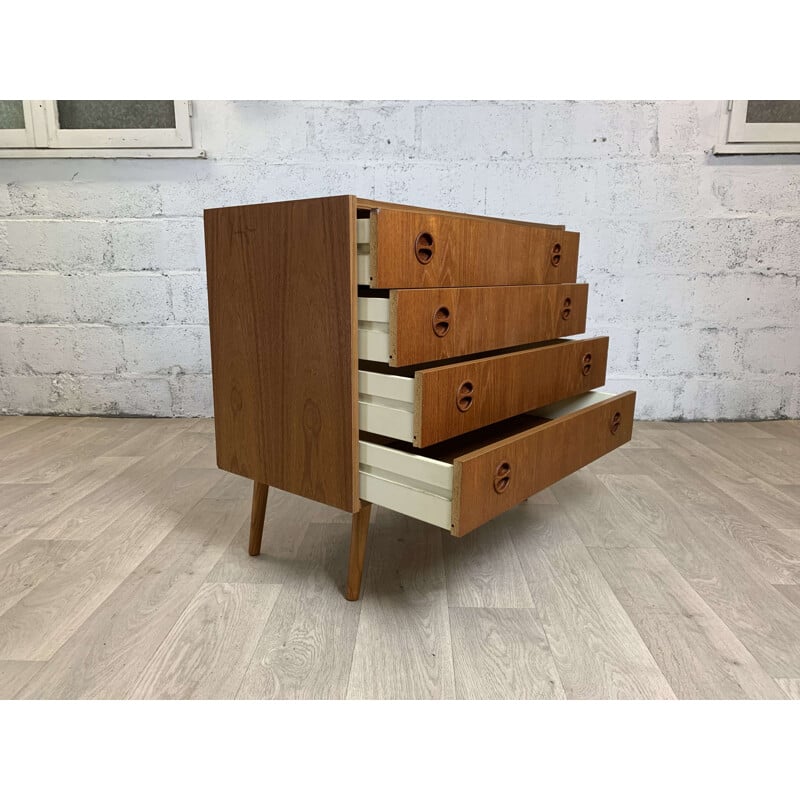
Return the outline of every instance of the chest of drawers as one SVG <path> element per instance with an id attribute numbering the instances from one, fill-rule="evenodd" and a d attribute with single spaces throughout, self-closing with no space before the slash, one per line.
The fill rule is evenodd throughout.
<path id="1" fill-rule="evenodd" d="M 631 439 L 635 393 L 612 395 L 594 391 L 605 383 L 608 338 L 562 339 L 585 332 L 588 286 L 576 282 L 579 235 L 562 228 L 381 203 L 348 195 L 205 210 L 205 230 L 217 465 L 254 481 L 249 553 L 259 554 L 269 485 L 353 513 L 351 549 L 345 596 L 358 599 L 372 503 L 385 506 L 460 536 Z"/>

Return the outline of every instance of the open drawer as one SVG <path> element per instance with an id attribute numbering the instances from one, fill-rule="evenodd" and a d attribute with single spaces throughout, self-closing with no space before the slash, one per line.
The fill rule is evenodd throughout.
<path id="1" fill-rule="evenodd" d="M 585 330 L 588 290 L 587 284 L 541 285 L 392 290 L 384 297 L 358 297 L 358 346 L 360 359 L 386 363 L 394 367 L 424 363 L 555 339 L 581 333 Z"/>
<path id="2" fill-rule="evenodd" d="M 579 233 L 566 231 L 561 227 L 420 209 L 383 207 L 358 211 L 370 217 L 357 219 L 358 267 L 358 283 L 373 288 L 402 288 L 509 285 L 573 282 L 577 272 Z"/>
<path id="3" fill-rule="evenodd" d="M 630 440 L 636 392 L 614 395 L 598 392 L 589 392 L 421 451 L 415 451 L 408 445 L 389 446 L 386 441 L 363 433 L 360 442 L 360 495 L 363 500 L 392 509 L 448 530 L 455 536 L 462 536 L 532 495 Z"/>
<path id="4" fill-rule="evenodd" d="M 566 397 L 570 397 L 604 385 L 605 381 L 608 345 L 607 336 L 577 340 L 566 340 L 539 345 L 508 353 L 415 370 L 410 376 L 364 369 L 359 371 L 359 426 L 361 430 L 412 443 L 419 449 L 520 414 Z"/>

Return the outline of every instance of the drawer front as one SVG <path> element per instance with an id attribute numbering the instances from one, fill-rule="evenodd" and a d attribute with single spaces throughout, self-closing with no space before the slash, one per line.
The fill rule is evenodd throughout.
<path id="1" fill-rule="evenodd" d="M 608 345 L 607 336 L 543 346 L 518 352 L 417 371 L 414 378 L 414 445 L 424 447 L 601 386 L 605 383 Z"/>
<path id="2" fill-rule="evenodd" d="M 529 431 L 521 433 L 456 458 L 454 464 L 451 526 L 453 535 L 461 536 L 543 489 L 630 440 L 636 392 L 627 392 L 554 419 Z"/>
<path id="3" fill-rule="evenodd" d="M 439 289 L 393 290 L 390 294 L 389 344 L 389 363 L 393 366 L 411 365 L 549 340 L 582 333 L 585 329 L 588 289 L 587 284 L 558 284 L 553 285 Z"/>
<path id="4" fill-rule="evenodd" d="M 382 208 L 371 212 L 369 259 L 369 285 L 373 288 L 392 288 L 486 286 L 574 282 L 577 276 L 579 233 L 527 223 Z"/>

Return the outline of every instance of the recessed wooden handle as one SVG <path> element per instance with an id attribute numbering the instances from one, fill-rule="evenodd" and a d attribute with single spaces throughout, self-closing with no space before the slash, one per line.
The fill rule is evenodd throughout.
<path id="1" fill-rule="evenodd" d="M 456 405 L 459 411 L 465 412 L 472 406 L 473 400 L 473 384 L 469 381 L 464 381 L 458 388 L 456 394 Z"/>
<path id="2" fill-rule="evenodd" d="M 420 232 L 416 238 L 414 247 L 416 258 L 420 264 L 425 265 L 431 261 L 435 251 L 435 244 L 433 236 L 428 232 Z"/>
<path id="3" fill-rule="evenodd" d="M 561 319 L 566 320 L 571 316 L 571 306 L 572 302 L 570 297 L 566 297 L 563 302 L 562 307 L 561 314 Z"/>
<path id="4" fill-rule="evenodd" d="M 550 262 L 553 267 L 557 267 L 559 265 L 561 257 L 561 250 L 562 248 L 560 243 L 556 243 L 552 246 L 551 253 Z"/>
<path id="5" fill-rule="evenodd" d="M 432 319 L 432 327 L 434 332 L 437 337 L 443 337 L 448 333 L 450 326 L 450 312 L 448 308 L 444 306 L 441 306 L 434 311 Z"/>
<path id="6" fill-rule="evenodd" d="M 616 434 L 621 426 L 621 413 L 617 411 L 613 415 L 610 422 L 610 430 L 612 434 Z"/>
<path id="7" fill-rule="evenodd" d="M 592 353 L 587 353 L 583 356 L 582 363 L 582 374 L 587 377 L 590 374 L 592 366 Z"/>
<path id="8" fill-rule="evenodd" d="M 499 494 L 505 491 L 510 482 L 511 476 L 511 468 L 509 462 L 502 462 L 496 466 L 493 482 L 494 491 Z"/>

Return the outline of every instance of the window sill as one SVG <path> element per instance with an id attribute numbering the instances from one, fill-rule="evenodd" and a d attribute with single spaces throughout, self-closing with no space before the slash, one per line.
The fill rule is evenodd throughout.
<path id="1" fill-rule="evenodd" d="M 205 150 L 198 148 L 160 148 L 156 149 L 112 148 L 76 148 L 72 149 L 40 148 L 0 148 L 0 158 L 102 158 L 125 159 L 181 158 L 200 158 L 205 159 L 207 155 Z"/>
<path id="2" fill-rule="evenodd" d="M 712 149 L 713 155 L 756 154 L 775 154 L 800 153 L 800 142 L 793 142 L 791 143 L 734 143 L 716 144 Z"/>

